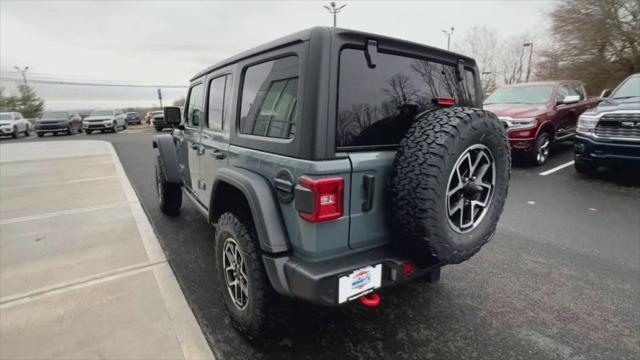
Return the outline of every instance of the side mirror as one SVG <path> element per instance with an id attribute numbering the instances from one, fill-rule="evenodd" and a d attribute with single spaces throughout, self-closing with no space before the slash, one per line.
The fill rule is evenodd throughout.
<path id="1" fill-rule="evenodd" d="M 580 101 L 580 95 L 568 95 L 562 100 L 562 104 L 568 105 L 566 104 L 572 104 L 576 103 Z"/>
<path id="2" fill-rule="evenodd" d="M 604 89 L 600 95 L 600 98 L 606 98 L 610 96 L 611 94 L 611 90 L 609 89 L 605 89 L 605 91 Z"/>
<path id="3" fill-rule="evenodd" d="M 164 118 L 167 123 L 172 126 L 178 126 L 181 122 L 181 112 L 179 107 L 170 106 L 166 106 L 163 110 L 164 114 Z"/>

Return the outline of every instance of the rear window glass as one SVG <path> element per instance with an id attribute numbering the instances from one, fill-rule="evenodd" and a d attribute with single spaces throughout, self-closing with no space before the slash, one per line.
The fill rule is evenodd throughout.
<path id="1" fill-rule="evenodd" d="M 289 139 L 294 136 L 297 122 L 298 60 L 297 56 L 290 56 L 248 67 L 245 74 L 242 91 L 242 99 L 240 119 L 240 129 L 241 133 L 268 137 Z"/>
<path id="2" fill-rule="evenodd" d="M 337 128 L 337 147 L 377 146 L 397 145 L 408 129 L 416 115 L 434 107 L 434 101 L 439 97 L 455 98 L 457 106 L 476 106 L 476 97 L 473 72 L 466 69 L 463 82 L 457 81 L 455 66 L 410 57 L 381 53 L 376 56 L 376 68 L 368 68 L 363 50 L 343 49 L 340 58 L 340 71 Z"/>

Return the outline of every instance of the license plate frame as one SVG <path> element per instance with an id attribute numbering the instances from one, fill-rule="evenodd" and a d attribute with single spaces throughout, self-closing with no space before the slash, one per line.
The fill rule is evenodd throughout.
<path id="1" fill-rule="evenodd" d="M 374 290 L 381 287 L 382 277 L 382 264 L 374 264 L 357 269 L 346 275 L 339 277 L 338 282 L 338 303 L 341 304 L 353 300 Z"/>

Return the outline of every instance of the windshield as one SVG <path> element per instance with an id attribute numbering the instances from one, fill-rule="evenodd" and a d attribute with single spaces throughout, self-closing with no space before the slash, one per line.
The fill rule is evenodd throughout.
<path id="1" fill-rule="evenodd" d="M 623 84 L 619 86 L 611 96 L 611 98 L 616 99 L 621 99 L 635 97 L 640 97 L 640 76 L 635 76 L 626 80 Z"/>
<path id="2" fill-rule="evenodd" d="M 47 112 L 43 113 L 42 118 L 42 119 L 61 118 L 66 118 L 68 117 L 68 113 L 67 112 L 57 111 L 49 111 L 51 112 Z"/>
<path id="3" fill-rule="evenodd" d="M 12 118 L 10 113 L 0 113 L 0 120 L 11 120 Z"/>
<path id="4" fill-rule="evenodd" d="M 114 113 L 114 111 L 112 110 L 95 110 L 89 115 L 92 116 L 112 116 Z"/>
<path id="5" fill-rule="evenodd" d="M 487 98 L 484 103 L 485 105 L 492 104 L 544 104 L 548 102 L 552 94 L 553 86 L 551 85 L 536 85 L 534 86 L 528 86 L 506 87 L 498 89 Z"/>

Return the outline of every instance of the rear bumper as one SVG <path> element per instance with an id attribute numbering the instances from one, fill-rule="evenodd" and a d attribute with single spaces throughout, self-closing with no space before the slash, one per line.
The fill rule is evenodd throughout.
<path id="1" fill-rule="evenodd" d="M 607 141 L 601 140 L 596 140 L 583 135 L 577 135 L 575 139 L 575 162 L 588 163 L 599 165 L 603 165 L 613 163 L 620 163 L 631 162 L 640 163 L 640 142 Z"/>
<path id="2" fill-rule="evenodd" d="M 381 287 L 388 287 L 412 280 L 431 271 L 438 269 L 441 265 L 437 263 L 420 269 L 414 263 L 414 271 L 406 276 L 402 270 L 402 265 L 410 260 L 394 253 L 389 247 L 385 246 L 333 259 L 316 262 L 300 259 L 294 256 L 286 256 L 274 257 L 267 255 L 263 255 L 263 259 L 268 276 L 272 285 L 277 292 L 284 295 L 302 299 L 318 304 L 331 306 L 338 305 L 338 278 L 350 274 L 355 270 L 372 265 L 382 264 L 382 280 Z"/>

